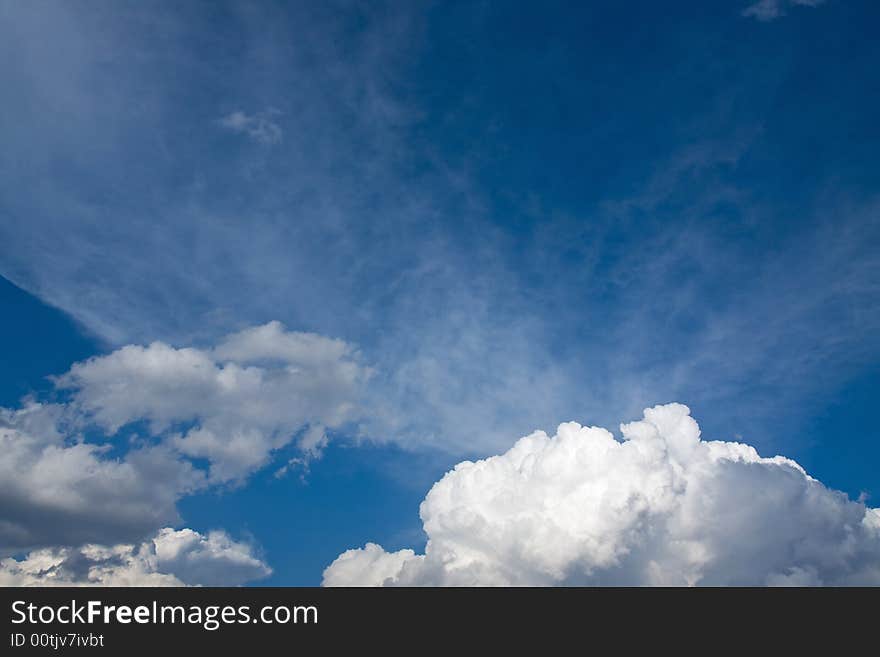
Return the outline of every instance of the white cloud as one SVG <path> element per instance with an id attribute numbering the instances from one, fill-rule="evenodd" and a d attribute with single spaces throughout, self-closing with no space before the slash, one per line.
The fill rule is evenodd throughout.
<path id="1" fill-rule="evenodd" d="M 266 464 L 272 452 L 298 438 L 305 454 L 314 456 L 326 441 L 325 429 L 336 429 L 356 419 L 361 388 L 371 371 L 358 362 L 358 355 L 347 343 L 313 334 L 286 331 L 280 323 L 273 322 L 230 335 L 214 349 L 174 348 L 158 341 L 146 346 L 129 345 L 107 355 L 76 364 L 69 371 L 55 380 L 59 388 L 72 390 L 72 404 L 110 435 L 131 422 L 146 421 L 152 434 L 165 436 L 166 445 L 187 457 L 209 460 L 211 482 L 237 481 Z"/>
<path id="2" fill-rule="evenodd" d="M 93 543 L 110 544 L 140 541 L 163 526 L 180 522 L 175 503 L 182 497 L 215 484 L 237 484 L 270 461 L 275 450 L 293 443 L 299 455 L 291 460 L 302 465 L 319 456 L 331 433 L 357 420 L 362 383 L 371 375 L 348 343 L 312 334 L 286 331 L 280 323 L 275 322 L 233 333 L 212 349 L 176 348 L 157 342 L 145 347 L 133 345 L 76 364 L 55 380 L 65 403 L 41 404 L 30 401 L 17 410 L 0 408 L 0 556 L 46 547 L 55 548 Z"/>
<path id="3" fill-rule="evenodd" d="M 216 531 L 203 535 L 190 529 L 174 530 L 166 527 L 149 540 L 138 545 L 122 544 L 109 547 L 91 544 L 76 548 L 48 548 L 32 552 L 20 560 L 11 558 L 0 561 L 0 586 L 181 586 L 186 585 L 231 586 L 268 576 L 272 571 L 254 552 L 249 544 L 233 541 L 225 532 Z"/>
<path id="4" fill-rule="evenodd" d="M 407 563 L 419 563 L 424 560 L 424 556 L 415 554 L 413 550 L 406 549 L 391 553 L 387 552 L 380 546 L 374 543 L 367 543 L 364 548 L 349 550 L 340 555 L 324 573 L 323 586 L 381 586 L 389 579 L 393 583 Z"/>
<path id="5" fill-rule="evenodd" d="M 260 143 L 270 145 L 280 143 L 283 137 L 282 128 L 272 119 L 280 113 L 274 110 L 270 110 L 250 115 L 242 111 L 235 111 L 219 119 L 218 123 L 223 127 L 237 133 L 245 134 Z"/>
<path id="6" fill-rule="evenodd" d="M 751 17 L 763 22 L 770 21 L 785 15 L 787 8 L 791 6 L 799 6 L 816 7 L 824 3 L 825 0 L 759 0 L 742 11 L 742 16 Z"/>
<path id="7" fill-rule="evenodd" d="M 388 554 L 374 544 L 342 554 L 324 573 L 324 585 L 588 585 L 597 584 L 648 585 L 880 584 L 880 511 L 851 500 L 808 476 L 798 464 L 784 457 L 762 458 L 751 446 L 734 442 L 701 441 L 699 428 L 684 405 L 674 404 L 646 409 L 643 420 L 621 425 L 622 442 L 605 429 L 571 423 L 561 424 L 553 438 L 540 431 L 521 439 L 506 453 L 480 461 L 460 463 L 430 490 L 419 511 L 429 540 L 423 556 L 408 550 Z"/>

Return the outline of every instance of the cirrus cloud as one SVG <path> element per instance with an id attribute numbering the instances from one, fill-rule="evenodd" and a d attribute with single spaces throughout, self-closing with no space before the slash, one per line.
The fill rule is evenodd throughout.
<path id="1" fill-rule="evenodd" d="M 759 21 L 764 22 L 772 21 L 785 15 L 787 8 L 791 6 L 798 6 L 817 7 L 825 2 L 825 0 L 759 0 L 743 10 L 742 15 L 746 17 L 752 17 Z"/>
<path id="2" fill-rule="evenodd" d="M 266 145 L 272 145 L 280 143 L 283 137 L 283 130 L 274 119 L 279 113 L 276 109 L 254 114 L 248 114 L 240 110 L 236 110 L 218 120 L 219 125 L 226 129 L 236 133 L 245 134 L 256 141 Z"/>

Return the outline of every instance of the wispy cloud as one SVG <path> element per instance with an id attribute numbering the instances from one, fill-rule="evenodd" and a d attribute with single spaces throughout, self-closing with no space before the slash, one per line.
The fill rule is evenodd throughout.
<path id="1" fill-rule="evenodd" d="M 759 1 L 743 9 L 742 16 L 754 18 L 759 21 L 768 22 L 784 16 L 789 8 L 797 6 L 814 7 L 824 4 L 825 0 L 757 0 Z"/>
<path id="2" fill-rule="evenodd" d="M 262 144 L 271 145 L 280 143 L 283 138 L 283 131 L 280 125 L 275 120 L 280 114 L 279 110 L 267 110 L 266 111 L 250 115 L 242 111 L 235 111 L 219 119 L 218 124 L 224 128 L 236 133 L 244 134 Z"/>
<path id="3" fill-rule="evenodd" d="M 717 121 L 722 138 L 684 138 L 680 149 L 640 162 L 624 193 L 598 192 L 595 204 L 525 212 L 526 195 L 510 197 L 525 219 L 512 236 L 499 227 L 497 198 L 468 175 L 474 161 L 442 158 L 408 129 L 424 110 L 404 85 L 420 47 L 420 11 L 366 14 L 356 35 L 342 40 L 345 22 L 321 10 L 300 20 L 279 20 L 270 6 L 241 5 L 233 36 L 242 54 L 219 75 L 202 75 L 205 64 L 181 20 L 171 47 L 183 80 L 161 75 L 168 60 L 132 56 L 135 76 L 116 71 L 123 88 L 100 82 L 105 52 L 155 52 L 132 17 L 113 16 L 114 29 L 99 30 L 100 40 L 86 39 L 89 15 L 59 11 L 50 50 L 28 58 L 35 70 L 10 97 L 47 97 L 53 101 L 30 106 L 62 108 L 72 126 L 47 139 L 56 124 L 16 109 L 13 141 L 32 131 L 37 148 L 16 143 L 2 152 L 9 176 L 0 180 L 16 220 L 0 224 L 0 268 L 11 280 L 69 313 L 114 348 L 160 340 L 169 345 L 213 344 L 231 331 L 277 318 L 292 328 L 356 342 L 376 372 L 368 388 L 373 413 L 363 429 L 371 438 L 471 455 L 495 452 L 520 431 L 583 415 L 605 422 L 665 399 L 685 398 L 697 407 L 711 405 L 710 420 L 722 423 L 734 397 L 751 410 L 741 421 L 760 424 L 784 397 L 803 400 L 804 389 L 823 381 L 835 386 L 858 361 L 876 357 L 878 349 L 869 332 L 877 324 L 876 255 L 865 246 L 876 237 L 871 199 L 850 202 L 842 185 L 819 207 L 802 209 L 799 231 L 760 237 L 761 224 L 779 223 L 775 211 L 734 180 L 736 168 L 761 133 L 741 118 Z M 183 113 L 178 102 L 197 81 L 212 107 L 279 108 L 284 114 L 284 149 L 268 162 L 251 148 L 242 158 L 204 157 L 203 143 L 216 143 L 217 123 L 205 126 L 204 111 Z M 34 49 L 44 25 L 21 5 L 10 18 L 17 26 L 0 46 Z M 105 106 L 124 106 L 128 97 L 151 99 L 153 112 L 129 124 L 126 112 L 103 115 Z M 65 83 L 77 77 L 113 96 L 103 104 Z M 238 110 L 225 118 L 246 136 L 257 115 Z M 48 162 L 78 162 L 70 176 L 51 176 Z M 463 429 L 475 417 L 484 427 L 476 439 Z M 796 392 L 778 383 L 797 370 Z M 191 141 L 175 134 L 181 112 Z M 107 189 L 132 190 L 130 199 L 106 195 Z M 160 139 L 142 139 L 144 122 Z M 840 310 L 828 316 L 819 311 L 829 303 Z M 165 194 L 135 193 L 161 186 Z M 766 385 L 779 394 L 758 393 Z"/>

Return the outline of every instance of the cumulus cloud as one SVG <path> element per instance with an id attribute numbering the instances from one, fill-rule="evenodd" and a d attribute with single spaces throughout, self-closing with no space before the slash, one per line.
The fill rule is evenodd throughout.
<path id="1" fill-rule="evenodd" d="M 371 372 L 359 363 L 357 353 L 345 342 L 313 334 L 288 331 L 277 321 L 232 334 L 211 349 L 175 348 L 157 341 L 147 346 L 128 345 L 109 354 L 76 364 L 55 382 L 59 388 L 72 391 L 72 404 L 110 435 L 134 421 L 146 421 L 152 434 L 166 436 L 166 445 L 188 458 L 207 459 L 212 483 L 239 480 L 267 463 L 272 452 L 297 439 L 306 455 L 316 455 L 326 441 L 325 429 L 336 429 L 355 419 L 361 387 Z"/>
<path id="2" fill-rule="evenodd" d="M 187 585 L 232 586 L 268 576 L 272 571 L 254 552 L 250 545 L 232 540 L 224 531 L 214 531 L 204 535 L 193 530 L 164 528 L 149 540 L 138 545 L 124 544 L 109 546 L 90 544 L 75 548 L 48 548 L 32 552 L 21 559 L 8 558 L 0 561 L 0 586 L 182 586 Z"/>
<path id="3" fill-rule="evenodd" d="M 435 484 L 421 505 L 420 513 L 428 539 L 424 556 L 407 549 L 389 554 L 375 544 L 343 553 L 325 571 L 323 585 L 685 585 L 880 584 L 880 511 L 851 500 L 807 475 L 797 463 L 784 457 L 762 458 L 752 447 L 739 443 L 701 440 L 699 428 L 685 405 L 673 404 L 646 409 L 643 420 L 621 425 L 622 441 L 603 428 L 562 423 L 553 438 L 540 431 L 520 439 L 508 452 L 478 462 L 462 462 Z"/>
<path id="4" fill-rule="evenodd" d="M 290 444 L 298 451 L 293 463 L 305 465 L 320 454 L 331 433 L 357 419 L 361 386 L 371 373 L 348 343 L 313 334 L 288 331 L 274 322 L 234 333 L 210 348 L 175 348 L 158 341 L 148 346 L 129 345 L 107 355 L 74 364 L 68 372 L 54 379 L 62 400 L 51 405 L 28 401 L 17 410 L 0 408 L 0 557 L 41 548 L 57 549 L 92 543 L 107 545 L 139 542 L 162 527 L 180 522 L 176 507 L 179 498 L 210 486 L 239 483 L 271 460 L 274 451 Z"/>
<path id="5" fill-rule="evenodd" d="M 283 137 L 283 131 L 274 119 L 280 112 L 274 110 L 267 111 L 249 115 L 242 111 L 235 111 L 219 119 L 218 123 L 223 127 L 234 132 L 247 135 L 259 143 L 270 145 L 280 143 Z"/>
<path id="6" fill-rule="evenodd" d="M 204 477 L 170 450 L 161 446 L 147 446 L 131 450 L 123 457 L 108 455 L 108 445 L 89 443 L 63 432 L 63 407 L 31 403 L 16 411 L 0 408 L 0 554 L 49 545 L 70 545 L 98 540 L 117 541 L 144 536 L 163 524 L 177 520 L 175 503 L 181 495 L 202 485 Z"/>
<path id="7" fill-rule="evenodd" d="M 759 0 L 743 10 L 742 15 L 747 17 L 751 17 L 763 22 L 771 21 L 785 15 L 787 7 L 798 6 L 817 7 L 825 2 L 825 0 Z"/>
<path id="8" fill-rule="evenodd" d="M 386 552 L 379 544 L 367 543 L 364 548 L 348 550 L 339 556 L 324 573 L 323 586 L 381 586 L 386 583 L 394 583 L 407 564 L 420 563 L 426 558 L 410 549 L 405 549 L 395 552 Z"/>

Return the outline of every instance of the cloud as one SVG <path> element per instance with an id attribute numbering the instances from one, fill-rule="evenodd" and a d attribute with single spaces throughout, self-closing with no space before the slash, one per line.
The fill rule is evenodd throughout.
<path id="1" fill-rule="evenodd" d="M 0 408 L 0 556 L 37 548 L 140 541 L 160 527 L 180 521 L 175 504 L 182 497 L 215 485 L 237 484 L 270 461 L 277 449 L 293 444 L 298 454 L 292 461 L 302 465 L 318 456 L 334 431 L 354 426 L 359 416 L 361 388 L 371 373 L 348 343 L 317 335 L 287 331 L 278 321 L 236 332 L 208 348 L 175 348 L 157 341 L 147 346 L 130 345 L 73 365 L 68 372 L 54 378 L 60 402 L 46 405 L 29 400 L 19 409 Z"/>
<path id="2" fill-rule="evenodd" d="M 179 520 L 175 506 L 179 497 L 200 487 L 205 477 L 164 446 L 145 446 L 131 450 L 123 457 L 108 455 L 108 445 L 85 442 L 80 436 L 63 433 L 63 407 L 31 403 L 16 411 L 0 408 L 0 555 L 45 545 L 70 545 L 93 541 L 116 541 L 142 537 L 166 523 Z"/>
<path id="3" fill-rule="evenodd" d="M 410 548 L 390 553 L 385 551 L 381 546 L 374 543 L 367 543 L 364 548 L 348 550 L 342 554 L 325 570 L 322 586 L 381 586 L 387 582 L 394 582 L 407 564 L 421 564 L 426 558 L 422 555 L 417 555 Z"/>
<path id="4" fill-rule="evenodd" d="M 109 546 L 90 544 L 77 548 L 52 548 L 33 551 L 21 559 L 8 558 L 0 561 L 0 586 L 181 586 L 186 585 L 233 586 L 268 576 L 272 571 L 253 551 L 252 545 L 232 540 L 224 531 L 214 531 L 204 535 L 193 530 L 164 528 L 149 540 L 138 545 L 124 544 Z"/>
<path id="5" fill-rule="evenodd" d="M 771 21 L 785 15 L 787 7 L 798 6 L 817 7 L 825 2 L 825 0 L 759 0 L 743 10 L 742 15 L 748 17 L 752 17 L 760 21 L 765 22 Z"/>
<path id="6" fill-rule="evenodd" d="M 419 510 L 428 539 L 424 556 L 408 550 L 388 553 L 375 544 L 343 553 L 325 571 L 323 585 L 649 585 L 880 584 L 880 509 L 870 509 L 811 478 L 797 463 L 783 457 L 763 458 L 750 446 L 735 442 L 701 441 L 699 428 L 685 405 L 673 404 L 646 409 L 643 420 L 621 425 L 622 442 L 605 429 L 571 423 L 561 424 L 553 438 L 540 431 L 519 440 L 508 452 L 481 461 L 460 463 L 433 486 Z"/>
<path id="7" fill-rule="evenodd" d="M 150 433 L 165 436 L 165 445 L 190 458 L 209 460 L 211 482 L 240 480 L 267 463 L 272 452 L 298 438 L 305 454 L 316 455 L 326 441 L 325 429 L 337 429 L 357 418 L 359 394 L 371 371 L 358 362 L 358 353 L 347 343 L 313 334 L 287 331 L 279 322 L 272 322 L 227 336 L 214 349 L 176 348 L 157 341 L 147 346 L 128 345 L 109 354 L 73 365 L 67 373 L 56 378 L 58 388 L 72 392 L 72 405 L 110 435 L 132 422 L 147 421 Z"/>
<path id="8" fill-rule="evenodd" d="M 276 110 L 269 110 L 264 112 L 249 115 L 241 111 L 235 111 L 219 119 L 218 123 L 223 127 L 234 132 L 247 135 L 261 144 L 272 145 L 280 143 L 283 138 L 283 130 L 272 118 L 280 113 Z"/>
<path id="9" fill-rule="evenodd" d="M 799 208 L 776 206 L 778 179 L 754 164 L 788 156 L 755 127 L 773 125 L 775 113 L 761 100 L 786 81 L 775 68 L 730 80 L 702 67 L 670 68 L 657 84 L 710 88 L 706 103 L 688 104 L 682 132 L 635 156 L 640 166 L 624 167 L 620 187 L 584 179 L 583 199 L 555 194 L 556 177 L 517 180 L 494 174 L 519 160 L 508 155 L 530 152 L 529 116 L 544 105 L 526 101 L 518 86 L 475 84 L 485 76 L 463 77 L 436 98 L 412 84 L 413 63 L 432 55 L 425 37 L 437 15 L 414 2 L 390 11 L 330 11 L 310 4 L 234 5 L 225 37 L 237 56 L 216 58 L 200 30 L 205 6 L 162 12 L 85 12 L 59 8 L 47 17 L 27 3 L 16 3 L 0 21 L 0 67 L 9 85 L 0 190 L 10 221 L 0 222 L 0 272 L 21 287 L 62 309 L 113 347 L 157 340 L 173 345 L 211 342 L 243 324 L 277 317 L 290 326 L 357 342 L 377 369 L 372 435 L 416 448 L 442 448 L 459 459 L 499 452 L 513 436 L 567 417 L 589 416 L 601 424 L 629 416 L 658 399 L 686 399 L 708 409 L 718 430 L 747 404 L 749 416 L 732 418 L 763 447 L 777 417 L 801 423 L 860 368 L 877 359 L 878 312 L 875 207 L 843 207 L 855 178 L 835 169 L 831 203 L 813 208 L 813 191 L 827 176 L 789 192 Z M 651 124 L 615 109 L 644 93 L 645 77 L 614 74 L 598 86 L 619 91 L 606 105 L 593 103 L 588 86 L 570 84 L 559 103 L 599 111 L 593 118 L 575 111 L 561 132 L 588 135 L 600 124 L 613 131 Z M 218 123 L 205 121 L 205 105 L 243 125 L 262 108 L 282 110 L 284 149 L 217 149 Z M 553 61 L 519 62 L 466 57 L 469 66 L 548 66 Z M 478 15 L 464 28 L 469 42 L 479 43 L 492 21 Z M 446 138 L 467 125 L 486 135 L 479 143 Z M 562 58 L 560 75 L 577 78 L 576 58 Z M 479 435 L 464 436 L 459 427 L 478 417 Z M 596 153 L 596 162 L 622 157 L 616 147 Z M 837 288 L 845 280 L 863 286 L 858 295 Z M 439 126 L 440 143 L 426 136 L 425 125 Z M 800 216 L 798 231 L 783 228 L 788 216 Z M 509 122 L 510 135 L 488 129 Z M 834 157 L 800 161 L 818 167 Z M 174 29 L 153 30 L 156 20 Z M 577 167 L 560 175 L 579 178 Z"/>

